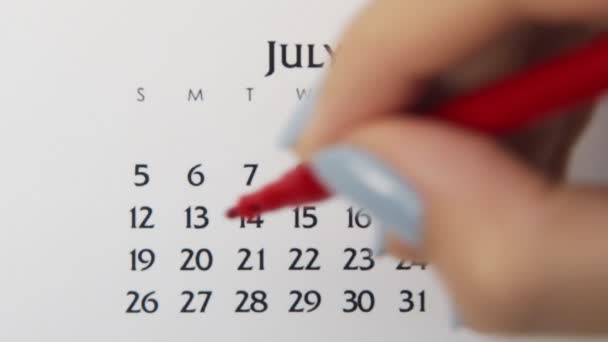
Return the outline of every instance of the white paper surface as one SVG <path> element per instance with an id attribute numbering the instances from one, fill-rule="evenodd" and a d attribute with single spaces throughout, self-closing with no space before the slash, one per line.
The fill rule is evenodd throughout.
<path id="1" fill-rule="evenodd" d="M 275 146 L 281 126 L 298 101 L 297 88 L 308 88 L 321 70 L 317 68 L 278 69 L 268 78 L 268 42 L 313 45 L 317 61 L 328 60 L 323 44 L 333 45 L 336 35 L 361 2 L 341 1 L 79 1 L 59 0 L 55 1 L 16 1 L 0 3 L 0 244 L 0 341 L 357 341 L 384 340 L 439 341 L 454 340 L 473 341 L 498 340 L 450 330 L 448 301 L 429 270 L 396 271 L 398 260 L 378 258 L 372 271 L 344 271 L 348 256 L 343 249 L 371 247 L 374 228 L 347 229 L 347 203 L 336 201 L 317 207 L 318 226 L 310 230 L 294 228 L 293 211 L 266 216 L 263 228 L 239 228 L 239 223 L 225 220 L 222 213 L 238 194 L 271 180 L 295 161 Z M 288 271 L 294 257 L 291 248 L 317 248 L 320 271 Z M 209 270 L 179 271 L 186 257 L 181 249 L 204 249 L 211 251 L 214 260 Z M 267 309 L 260 313 L 235 313 L 242 297 L 235 292 L 265 291 Z M 345 313 L 347 290 L 372 292 L 375 304 L 370 312 Z M 289 313 L 296 291 L 317 291 L 323 300 L 316 310 L 309 313 Z M 180 313 L 187 299 L 182 291 L 213 291 L 204 313 Z M 133 298 L 128 292 L 135 291 L 142 297 L 151 291 L 159 307 L 152 313 L 125 313 Z M 243 257 L 238 249 L 264 250 L 265 270 L 237 271 Z M 425 291 L 425 310 L 400 313 L 402 290 Z M 188 206 L 206 206 L 210 225 L 200 230 L 184 228 Z M 132 229 L 130 209 L 150 206 L 155 229 Z M 156 262 L 146 271 L 132 271 L 131 250 L 152 249 Z M 188 184 L 187 172 L 199 163 L 206 182 L 199 188 Z M 147 164 L 150 183 L 136 188 L 135 164 Z M 247 163 L 260 164 L 251 187 L 247 187 Z M 204 100 L 188 100 L 188 92 L 201 90 Z M 191 306 L 200 309 L 202 297 L 195 297 Z M 355 263 L 364 262 L 360 253 Z"/>

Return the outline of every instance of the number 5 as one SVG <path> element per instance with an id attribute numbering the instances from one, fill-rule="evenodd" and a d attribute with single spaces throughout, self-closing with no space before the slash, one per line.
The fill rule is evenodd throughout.
<path id="1" fill-rule="evenodd" d="M 135 175 L 136 177 L 140 177 L 143 179 L 139 182 L 135 181 L 134 184 L 135 186 L 139 187 L 147 185 L 149 182 L 150 178 L 149 174 L 145 171 L 144 170 L 148 168 L 148 164 L 136 164 L 135 167 Z"/>

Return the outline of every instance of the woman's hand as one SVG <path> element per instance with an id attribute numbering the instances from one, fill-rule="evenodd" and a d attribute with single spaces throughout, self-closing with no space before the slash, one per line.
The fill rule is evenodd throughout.
<path id="1" fill-rule="evenodd" d="M 361 14 L 344 35 L 317 101 L 296 120 L 285 140 L 302 158 L 317 160 L 325 181 L 337 191 L 366 207 L 376 208 L 382 221 L 391 223 L 394 233 L 387 243 L 387 251 L 401 258 L 430 260 L 443 279 L 467 325 L 478 330 L 504 333 L 545 332 L 585 333 L 608 332 L 608 193 L 606 189 L 569 186 L 559 182 L 567 151 L 584 125 L 586 114 L 565 117 L 501 142 L 408 112 L 429 87 L 435 89 L 438 97 L 477 85 L 584 38 L 590 26 L 608 20 L 608 3 L 604 0 L 466 0 L 444 1 L 412 0 L 376 0 Z M 358 175 L 361 171 L 374 176 L 375 185 L 363 184 Z"/>

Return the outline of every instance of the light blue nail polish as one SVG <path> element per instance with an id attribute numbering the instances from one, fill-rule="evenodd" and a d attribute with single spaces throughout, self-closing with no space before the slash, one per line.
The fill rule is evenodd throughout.
<path id="1" fill-rule="evenodd" d="M 346 145 L 339 145 L 322 151 L 315 156 L 311 162 L 312 167 L 318 177 L 332 192 L 346 197 L 360 206 L 367 209 L 389 230 L 396 232 L 398 236 L 413 246 L 418 246 L 422 239 L 422 232 L 423 206 L 417 194 L 410 184 L 379 160 L 370 154 L 359 149 Z"/>
<path id="2" fill-rule="evenodd" d="M 373 254 L 376 256 L 384 256 L 386 252 L 385 248 L 386 240 L 385 230 L 380 225 L 379 229 L 374 232 L 374 238 L 372 248 Z"/>
<path id="3" fill-rule="evenodd" d="M 305 127 L 309 122 L 315 108 L 317 102 L 319 91 L 319 82 L 317 82 L 314 87 L 307 90 L 307 94 L 300 100 L 294 112 L 290 117 L 286 126 L 283 130 L 279 138 L 279 146 L 283 148 L 288 148 L 294 145 L 297 141 Z"/>

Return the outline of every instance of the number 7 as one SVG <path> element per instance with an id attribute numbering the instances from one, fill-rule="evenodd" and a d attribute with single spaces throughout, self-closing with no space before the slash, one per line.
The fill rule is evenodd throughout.
<path id="1" fill-rule="evenodd" d="M 246 184 L 248 186 L 250 186 L 252 182 L 254 176 L 257 170 L 258 166 L 258 164 L 244 164 L 243 168 L 251 168 L 251 170 L 248 178 Z"/>

